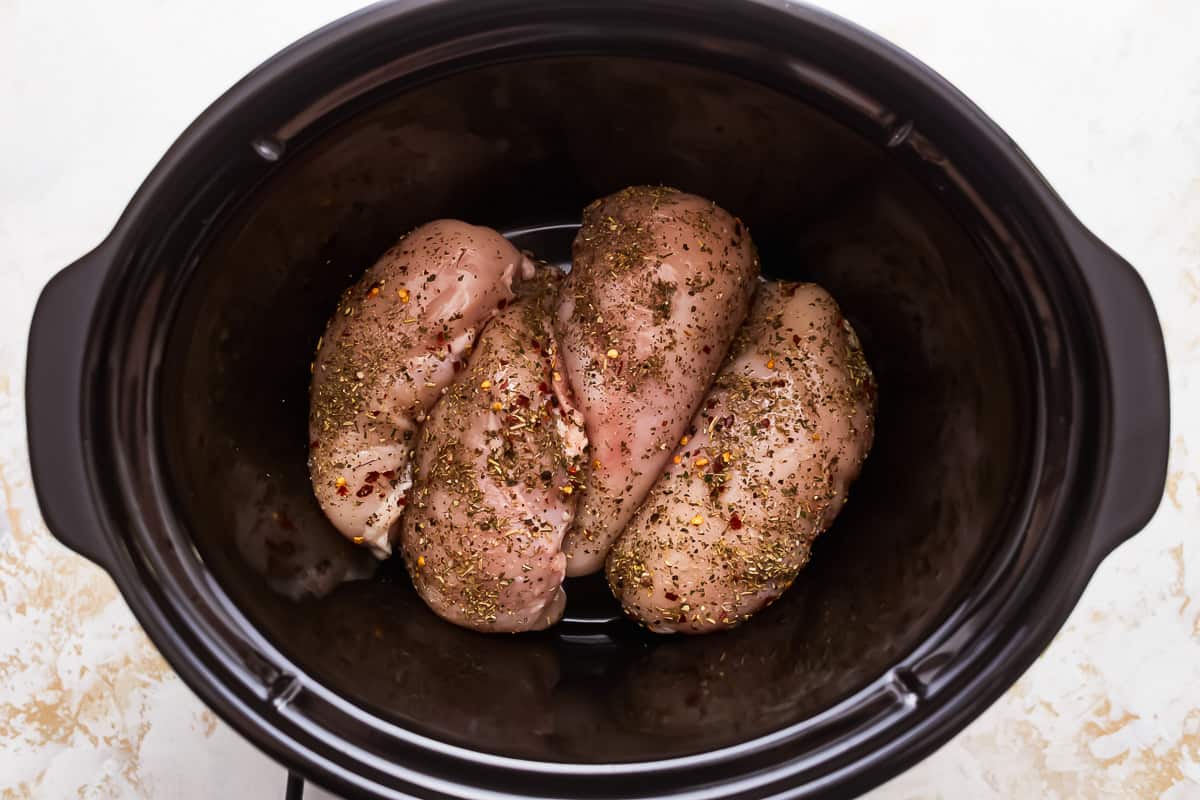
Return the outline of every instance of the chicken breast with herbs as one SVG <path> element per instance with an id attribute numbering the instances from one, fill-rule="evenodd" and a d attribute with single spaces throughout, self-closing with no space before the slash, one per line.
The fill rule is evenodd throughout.
<path id="1" fill-rule="evenodd" d="M 489 632 L 518 632 L 546 628 L 560 619 L 567 599 L 561 585 L 567 570 L 562 541 L 574 516 L 587 441 L 581 416 L 573 409 L 564 377 L 556 367 L 557 349 L 550 324 L 562 272 L 544 267 L 537 278 L 522 286 L 521 296 L 493 319 L 481 335 L 466 367 L 434 408 L 418 439 L 413 491 L 400 527 L 404 560 L 420 596 L 441 617 L 461 626 Z"/>
<path id="2" fill-rule="evenodd" d="M 443 389 L 465 365 L 466 356 L 482 326 L 513 296 L 514 279 L 532 274 L 534 265 L 496 231 L 453 220 L 438 220 L 415 229 L 384 254 L 357 283 L 346 290 L 317 347 L 310 393 L 310 473 L 313 489 L 324 513 L 341 533 L 382 558 L 391 552 L 391 529 L 400 516 L 404 499 L 411 485 L 411 454 L 417 429 Z"/>
<path id="3" fill-rule="evenodd" d="M 815 284 L 771 283 L 760 288 L 745 326 L 739 333 L 730 356 L 691 425 L 686 443 L 675 450 L 669 465 L 607 558 L 607 579 L 628 614 L 655 632 L 705 633 L 736 625 L 775 600 L 789 587 L 808 560 L 813 540 L 829 526 L 846 501 L 848 487 L 857 476 L 873 440 L 875 382 L 853 330 L 827 292 Z"/>
<path id="4" fill-rule="evenodd" d="M 591 446 L 579 514 L 567 537 L 568 575 L 582 575 L 601 570 L 606 554 L 663 469 L 717 371 L 737 328 L 745 317 L 759 271 L 756 251 L 744 224 L 707 199 L 668 188 L 635 185 L 589 204 L 573 247 L 573 266 L 561 293 L 555 325 L 562 347 L 563 367 L 583 414 Z"/>

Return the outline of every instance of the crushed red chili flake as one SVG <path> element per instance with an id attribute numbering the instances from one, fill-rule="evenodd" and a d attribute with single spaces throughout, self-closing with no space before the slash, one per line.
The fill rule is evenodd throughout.
<path id="1" fill-rule="evenodd" d="M 706 344 L 702 346 L 702 352 L 706 354 L 712 353 L 711 352 L 711 346 Z"/>
<path id="2" fill-rule="evenodd" d="M 356 492 L 356 496 L 361 498 L 367 496 L 373 492 L 372 488 L 369 484 L 365 484 Z"/>
<path id="3" fill-rule="evenodd" d="M 347 486 L 343 485 L 338 486 L 336 491 L 339 496 L 345 496 L 349 494 L 349 490 Z"/>
<path id="4" fill-rule="evenodd" d="M 382 477 L 390 481 L 395 479 L 395 470 L 386 470 L 381 473 Z"/>
<path id="5" fill-rule="evenodd" d="M 666 599 L 670 601 L 675 602 L 679 600 L 679 596 L 673 592 L 665 592 L 664 595 Z"/>
<path id="6" fill-rule="evenodd" d="M 549 392 L 549 388 L 546 382 L 539 382 L 538 389 L 541 393 L 545 394 Z"/>
<path id="7" fill-rule="evenodd" d="M 458 373 L 463 368 L 463 364 L 458 360 L 453 360 L 452 363 L 452 369 L 454 373 Z"/>
<path id="8" fill-rule="evenodd" d="M 769 427 L 770 425 L 769 419 L 763 418 L 759 423 L 759 427 L 764 429 Z"/>
<path id="9" fill-rule="evenodd" d="M 397 504 L 400 506 L 407 506 L 407 496 L 403 496 L 398 499 Z"/>
<path id="10" fill-rule="evenodd" d="M 532 347 L 536 350 L 541 350 L 541 342 L 535 338 L 531 340 Z"/>
<path id="11" fill-rule="evenodd" d="M 738 530 L 742 528 L 742 522 L 739 516 L 735 513 L 730 517 L 729 524 L 730 528 L 734 530 Z"/>
<path id="12" fill-rule="evenodd" d="M 716 407 L 717 403 L 716 398 L 710 398 L 705 404 L 705 409 L 710 410 Z"/>
<path id="13" fill-rule="evenodd" d="M 505 309 L 508 303 L 508 298 L 501 298 L 497 304 L 497 309 L 501 310 Z"/>
<path id="14" fill-rule="evenodd" d="M 792 338 L 793 343 L 797 345 L 799 345 L 801 340 L 799 335 L 798 334 L 794 334 Z"/>
<path id="15" fill-rule="evenodd" d="M 365 483 L 370 484 L 375 483 L 378 479 L 381 474 L 377 471 L 370 471 L 364 478 Z"/>
<path id="16" fill-rule="evenodd" d="M 319 440 L 315 440 L 310 443 L 310 449 L 318 449 L 319 445 Z"/>
<path id="17" fill-rule="evenodd" d="M 515 403 L 517 405 L 520 407 L 525 408 L 529 407 L 531 402 L 529 397 L 522 394 L 516 398 Z"/>
<path id="18" fill-rule="evenodd" d="M 436 340 L 439 345 L 445 342 L 445 334 L 443 331 L 439 331 L 436 336 Z"/>

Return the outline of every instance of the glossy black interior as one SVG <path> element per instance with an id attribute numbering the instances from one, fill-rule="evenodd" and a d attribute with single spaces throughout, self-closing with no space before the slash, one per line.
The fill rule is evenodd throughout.
<path id="1" fill-rule="evenodd" d="M 659 62 L 579 57 L 488 66 L 378 99 L 374 107 L 289 148 L 276 170 L 251 194 L 202 259 L 172 323 L 160 399 L 175 502 L 211 572 L 259 630 L 319 681 L 377 715 L 436 738 L 485 752 L 550 760 L 601 762 L 664 758 L 732 745 L 811 717 L 885 673 L 948 613 L 986 559 L 1022 529 L 1010 522 L 1031 490 L 1028 463 L 1035 404 L 1031 358 L 994 254 L 987 256 L 955 207 L 917 179 L 881 144 L 870 143 L 802 101 L 718 72 Z M 710 197 L 747 221 L 771 276 L 820 281 L 835 295 L 859 332 L 881 384 L 877 442 L 845 513 L 818 544 L 812 563 L 783 600 L 739 630 L 703 638 L 653 638 L 619 619 L 601 587 L 571 585 L 570 623 L 546 633 L 513 637 L 480 636 L 442 623 L 416 599 L 401 568 L 376 564 L 336 536 L 311 497 L 305 465 L 307 390 L 313 348 L 340 291 L 406 230 L 433 217 L 453 216 L 516 233 L 544 259 L 565 260 L 571 224 L 590 199 L 638 182 L 666 183 Z"/>

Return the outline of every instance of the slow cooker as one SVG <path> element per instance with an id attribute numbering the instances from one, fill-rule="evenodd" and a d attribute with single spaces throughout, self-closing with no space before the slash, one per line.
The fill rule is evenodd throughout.
<path id="1" fill-rule="evenodd" d="M 843 20 L 794 2 L 645 0 L 442 0 L 376 5 L 308 36 L 258 68 L 204 112 L 165 155 L 105 240 L 45 286 L 31 327 L 27 378 L 28 431 L 36 490 L 47 524 L 62 542 L 108 570 L 156 646 L 184 680 L 223 719 L 292 771 L 352 798 L 731 798 L 846 796 L 872 787 L 929 754 L 993 702 L 1050 642 L 1103 558 L 1151 518 L 1163 489 L 1168 442 L 1167 373 L 1161 332 L 1148 293 L 1132 268 L 1084 228 L 1007 136 L 952 86 L 908 55 Z M 417 600 L 401 568 L 372 562 L 334 533 L 312 499 L 305 466 L 307 385 L 314 346 L 339 294 L 402 232 L 445 215 L 495 227 L 548 261 L 564 263 L 584 204 L 633 183 L 664 183 L 712 198 L 748 223 L 769 276 L 819 281 L 836 297 L 859 333 L 879 381 L 878 439 L 851 501 L 791 591 L 768 611 L 736 630 L 703 638 L 653 637 L 626 621 L 597 579 L 572 580 L 566 620 L 546 633 L 502 637 L 476 634 L 440 622 Z"/>

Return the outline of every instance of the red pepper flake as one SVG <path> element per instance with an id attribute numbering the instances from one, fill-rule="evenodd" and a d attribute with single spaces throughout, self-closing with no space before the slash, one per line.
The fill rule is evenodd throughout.
<path id="1" fill-rule="evenodd" d="M 702 346 L 702 352 L 706 354 L 710 354 L 712 347 L 706 344 Z"/>
<path id="2" fill-rule="evenodd" d="M 401 496 L 397 502 L 398 506 L 407 506 L 407 496 Z"/>
<path id="3" fill-rule="evenodd" d="M 381 473 L 382 477 L 390 481 L 395 479 L 395 470 L 386 470 Z"/>
<path id="4" fill-rule="evenodd" d="M 463 367 L 462 361 L 457 360 L 453 360 L 451 363 L 452 369 L 454 373 L 458 373 Z"/>
<path id="5" fill-rule="evenodd" d="M 764 429 L 769 428 L 770 424 L 769 419 L 763 418 L 759 423 L 759 427 Z"/>
<path id="6" fill-rule="evenodd" d="M 529 397 L 522 394 L 515 399 L 514 403 L 520 407 L 525 408 L 529 407 L 531 402 Z"/>
<path id="7" fill-rule="evenodd" d="M 742 528 L 742 521 L 739 516 L 735 512 L 730 518 L 729 523 L 731 530 L 738 530 Z"/>
<path id="8" fill-rule="evenodd" d="M 504 418 L 505 424 L 510 426 L 518 424 L 522 421 L 515 416 L 510 414 Z"/>
<path id="9" fill-rule="evenodd" d="M 508 303 L 508 298 L 501 298 L 497 305 L 498 310 L 504 310 Z"/>
<path id="10" fill-rule="evenodd" d="M 360 498 L 365 497 L 372 493 L 372 488 L 369 484 L 365 484 L 356 492 L 356 496 Z"/>
<path id="11" fill-rule="evenodd" d="M 319 440 L 315 440 L 310 443 L 310 449 L 314 450 L 319 448 Z"/>
<path id="12" fill-rule="evenodd" d="M 549 393 L 549 387 L 546 382 L 540 382 L 538 386 L 538 391 L 544 394 Z"/>
<path id="13" fill-rule="evenodd" d="M 375 483 L 378 479 L 381 474 L 377 471 L 370 471 L 364 478 L 365 483 L 370 484 Z"/>
<path id="14" fill-rule="evenodd" d="M 799 345 L 801 340 L 799 335 L 798 334 L 794 334 L 792 338 L 792 340 L 795 345 Z"/>
<path id="15" fill-rule="evenodd" d="M 336 491 L 339 496 L 345 496 L 349 494 L 349 490 L 347 486 L 343 485 L 338 487 Z"/>
<path id="16" fill-rule="evenodd" d="M 718 401 L 714 398 L 710 398 L 705 404 L 705 409 L 710 410 L 716 407 Z"/>
<path id="17" fill-rule="evenodd" d="M 436 336 L 436 340 L 439 345 L 445 342 L 446 340 L 444 332 L 439 331 Z"/>
<path id="18" fill-rule="evenodd" d="M 569 474 L 573 475 L 577 474 L 579 470 L 577 466 L 572 465 L 567 470 Z"/>
<path id="19" fill-rule="evenodd" d="M 535 338 L 531 340 L 532 347 L 536 350 L 541 350 L 541 344 L 538 339 Z"/>
<path id="20" fill-rule="evenodd" d="M 665 598 L 670 601 L 675 602 L 679 601 L 679 596 L 673 592 L 668 592 L 664 593 Z"/>

